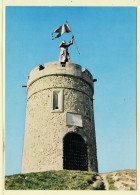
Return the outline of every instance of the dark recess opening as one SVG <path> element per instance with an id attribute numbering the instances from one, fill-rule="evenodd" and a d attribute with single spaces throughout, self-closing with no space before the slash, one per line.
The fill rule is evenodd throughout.
<path id="1" fill-rule="evenodd" d="M 87 145 L 84 140 L 79 134 L 75 133 L 70 133 L 66 135 L 63 140 L 63 169 L 74 170 L 88 171 L 88 160 L 87 149 Z"/>

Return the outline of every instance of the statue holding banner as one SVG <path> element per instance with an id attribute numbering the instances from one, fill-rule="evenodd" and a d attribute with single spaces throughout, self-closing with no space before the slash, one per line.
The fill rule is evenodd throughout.
<path id="1" fill-rule="evenodd" d="M 73 44 L 73 39 L 74 41 L 78 52 L 80 55 L 80 52 L 79 51 L 75 40 L 69 25 L 67 21 L 66 19 L 66 24 L 63 25 L 56 29 L 52 34 L 52 40 L 53 40 L 60 37 L 61 36 L 65 33 L 67 33 L 71 32 L 72 36 L 72 39 L 67 45 L 65 40 L 63 40 L 59 45 L 59 46 L 61 49 L 59 57 L 59 61 L 62 63 L 70 62 L 70 57 L 68 51 L 68 47 Z M 53 34 L 55 33 L 58 33 L 56 36 L 55 38 Z"/>
<path id="2" fill-rule="evenodd" d="M 68 47 L 73 44 L 74 35 L 73 37 L 72 35 L 72 39 L 67 45 L 65 40 L 63 40 L 59 45 L 60 49 L 61 49 L 59 57 L 59 61 L 62 63 L 70 62 L 70 57 L 68 51 Z"/>

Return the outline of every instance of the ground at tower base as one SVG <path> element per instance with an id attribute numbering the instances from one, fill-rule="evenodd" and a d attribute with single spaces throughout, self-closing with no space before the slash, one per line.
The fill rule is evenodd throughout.
<path id="1" fill-rule="evenodd" d="M 8 190 L 120 190 L 124 191 L 136 190 L 136 171 L 134 170 L 124 170 L 107 173 L 102 174 L 93 172 L 81 171 L 61 170 L 63 171 L 51 171 L 36 173 L 21 174 L 10 176 L 6 176 L 5 179 L 5 189 Z"/>

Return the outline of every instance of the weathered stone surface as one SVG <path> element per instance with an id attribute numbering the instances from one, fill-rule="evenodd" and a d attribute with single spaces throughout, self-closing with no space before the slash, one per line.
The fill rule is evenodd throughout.
<path id="1" fill-rule="evenodd" d="M 88 77 L 84 78 L 82 74 L 81 66 L 71 63 L 66 63 L 65 67 L 61 68 L 59 62 L 54 62 L 52 63 L 46 63 L 44 70 L 39 71 L 38 67 L 31 71 L 27 84 L 27 100 L 26 117 L 25 130 L 24 145 L 23 154 L 22 169 L 22 173 L 34 172 L 52 170 L 63 170 L 63 139 L 66 134 L 70 132 L 75 132 L 82 136 L 87 144 L 88 148 L 88 171 L 98 171 L 96 148 L 96 141 L 94 121 L 93 104 L 93 92 L 92 77 L 88 70 L 84 73 Z M 53 110 L 53 100 L 52 95 L 54 90 L 59 90 L 63 91 L 63 103 L 63 111 L 60 112 Z M 66 117 L 67 113 L 73 113 L 81 115 L 82 119 L 82 127 L 75 127 L 71 125 L 67 125 L 66 121 Z M 63 68 L 64 73 L 60 72 Z"/>

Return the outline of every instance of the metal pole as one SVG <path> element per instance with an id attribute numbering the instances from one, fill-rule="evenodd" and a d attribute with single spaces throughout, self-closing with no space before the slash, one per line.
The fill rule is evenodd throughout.
<path id="1" fill-rule="evenodd" d="M 76 43 L 76 42 L 74 37 L 74 41 L 79 54 L 80 56 L 80 53 L 78 47 Z M 67 19 L 66 22 L 68 24 L 70 31 L 71 29 L 69 25 Z M 72 30 L 71 32 L 72 36 L 73 36 Z"/>

